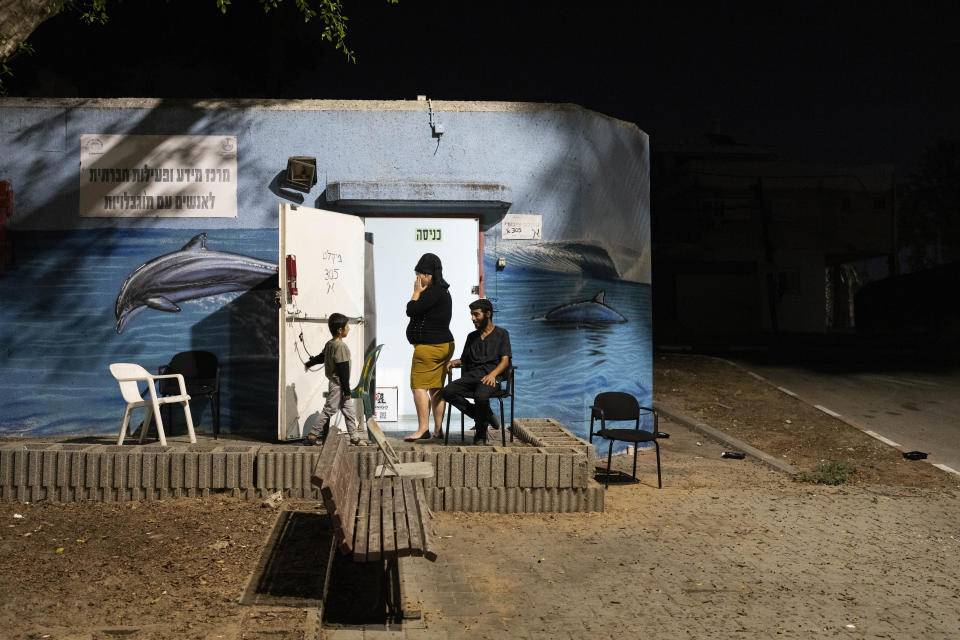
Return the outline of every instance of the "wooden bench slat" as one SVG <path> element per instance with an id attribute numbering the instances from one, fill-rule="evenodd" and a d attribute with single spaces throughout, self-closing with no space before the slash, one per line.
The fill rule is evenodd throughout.
<path id="1" fill-rule="evenodd" d="M 353 554 L 354 561 L 359 562 L 366 562 L 368 551 L 368 538 L 370 495 L 371 493 L 369 484 L 365 483 L 361 483 L 359 493 L 359 500 L 357 514 L 357 524 Z"/>
<path id="2" fill-rule="evenodd" d="M 437 556 L 436 551 L 436 537 L 433 531 L 430 513 L 427 504 L 424 490 L 421 482 L 414 485 L 416 496 L 416 501 L 418 509 L 418 521 L 422 523 L 423 547 L 424 557 L 431 561 L 435 561 Z"/>
<path id="3" fill-rule="evenodd" d="M 397 555 L 401 557 L 411 555 L 411 548 L 405 501 L 404 496 L 404 486 L 401 478 L 392 478 L 393 490 L 393 507 L 395 527 L 396 547 Z"/>
<path id="4" fill-rule="evenodd" d="M 357 468 L 357 453 L 352 451 L 346 451 L 341 454 L 349 461 L 343 468 L 344 477 L 342 503 L 338 503 L 338 508 L 342 510 L 344 516 L 343 525 L 343 533 L 346 550 L 354 550 L 354 537 L 357 521 L 356 517 L 360 492 L 360 480 Z"/>
<path id="5" fill-rule="evenodd" d="M 381 482 L 382 496 L 381 500 L 382 516 L 382 549 L 384 557 L 388 559 L 396 558 L 396 544 L 393 512 L 392 479 L 386 479 Z"/>
<path id="6" fill-rule="evenodd" d="M 320 455 L 311 478 L 311 483 L 321 488 L 325 478 L 330 478 L 331 470 L 336 458 L 337 450 L 344 444 L 342 439 L 331 429 L 326 438 Z"/>
<path id="7" fill-rule="evenodd" d="M 405 510 L 408 521 L 408 533 L 412 555 L 419 556 L 423 555 L 423 547 L 422 520 L 418 517 L 419 512 L 416 500 L 415 486 L 417 483 L 412 479 L 404 479 L 402 482 L 405 505 Z"/>
<path id="8" fill-rule="evenodd" d="M 368 560 L 380 560 L 382 556 L 381 547 L 381 484 L 378 480 L 371 482 L 371 499 L 369 509 Z"/>
<path id="9" fill-rule="evenodd" d="M 354 518 L 354 511 L 350 511 L 349 516 L 345 513 L 346 501 L 344 494 L 345 474 L 349 472 L 349 462 L 344 451 L 339 451 L 329 474 L 325 477 L 321 492 L 324 498 L 325 505 L 333 505 L 332 510 L 328 509 L 331 522 L 340 541 L 339 547 L 344 550 L 346 543 L 344 539 L 346 518 Z M 343 447 L 343 439 L 338 437 L 337 442 Z"/>

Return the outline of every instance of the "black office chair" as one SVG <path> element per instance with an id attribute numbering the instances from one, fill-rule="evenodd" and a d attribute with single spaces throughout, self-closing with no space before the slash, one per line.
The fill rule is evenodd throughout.
<path id="1" fill-rule="evenodd" d="M 512 429 L 514 418 L 514 385 L 516 366 L 510 365 L 498 382 L 497 389 L 491 396 L 491 400 L 496 399 L 499 404 L 502 446 L 506 446 L 506 429 L 510 428 L 510 442 L 514 441 L 514 434 Z M 448 445 L 450 424 L 453 406 L 448 402 L 446 409 L 446 425 L 444 439 L 444 443 Z M 509 425 L 505 422 L 504 407 L 504 402 L 506 398 L 510 398 L 510 420 Z M 461 412 L 461 442 L 465 442 L 465 433 L 464 416 Z M 452 370 L 451 368 L 449 379 L 452 380 Z M 472 399 L 472 395 L 468 394 L 464 396 Z M 458 364 L 452 368 L 460 368 Z"/>
<path id="2" fill-rule="evenodd" d="M 633 480 L 636 481 L 637 444 L 644 442 L 653 442 L 656 447 L 658 488 L 662 488 L 660 454 L 657 438 L 666 436 L 658 431 L 658 413 L 652 408 L 640 406 L 635 397 L 630 394 L 622 392 L 605 392 L 597 395 L 590 407 L 591 415 L 589 441 L 593 441 L 595 420 L 599 419 L 601 428 L 595 434 L 609 440 L 608 460 L 605 481 L 605 489 L 609 484 L 613 441 L 629 442 L 634 444 Z M 651 432 L 640 429 L 640 420 L 641 412 L 652 414 L 655 429 Z M 606 421 L 626 421 L 632 419 L 635 423 L 634 428 L 611 429 L 606 426 Z"/>
<path id="3" fill-rule="evenodd" d="M 178 373 L 183 375 L 187 393 L 193 397 L 197 395 L 206 395 L 210 403 L 212 417 L 214 438 L 217 440 L 220 426 L 220 367 L 218 359 L 213 353 L 206 351 L 188 351 L 177 353 L 168 364 L 159 368 L 159 374 L 173 374 Z M 164 395 L 176 395 L 180 393 L 175 379 L 159 380 L 159 394 Z M 172 416 L 168 405 L 166 418 L 168 425 Z"/>

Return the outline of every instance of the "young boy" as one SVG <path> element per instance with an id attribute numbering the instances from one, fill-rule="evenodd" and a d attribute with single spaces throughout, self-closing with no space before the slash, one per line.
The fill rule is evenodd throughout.
<path id="1" fill-rule="evenodd" d="M 317 445 L 326 435 L 330 421 L 338 411 L 343 413 L 351 444 L 359 446 L 366 446 L 366 442 L 361 437 L 350 394 L 349 375 L 351 355 L 348 346 L 343 340 L 349 333 L 348 319 L 345 315 L 333 312 L 328 321 L 328 326 L 333 338 L 325 344 L 321 358 L 311 359 L 312 363 L 324 362 L 325 373 L 329 381 L 328 390 L 325 406 L 306 438 L 306 445 Z"/>

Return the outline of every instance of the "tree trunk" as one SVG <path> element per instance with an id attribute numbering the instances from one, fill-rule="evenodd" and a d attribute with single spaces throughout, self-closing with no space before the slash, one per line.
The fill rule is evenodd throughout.
<path id="1" fill-rule="evenodd" d="M 40 24 L 59 13 L 63 6 L 62 0 L 0 0 L 0 63 L 7 61 Z"/>

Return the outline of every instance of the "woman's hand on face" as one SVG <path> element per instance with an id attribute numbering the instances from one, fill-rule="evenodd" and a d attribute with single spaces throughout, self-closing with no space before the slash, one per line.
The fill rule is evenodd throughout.
<path id="1" fill-rule="evenodd" d="M 427 288 L 423 281 L 423 279 L 418 275 L 415 280 L 413 290 L 414 295 L 418 295 L 424 291 Z"/>

